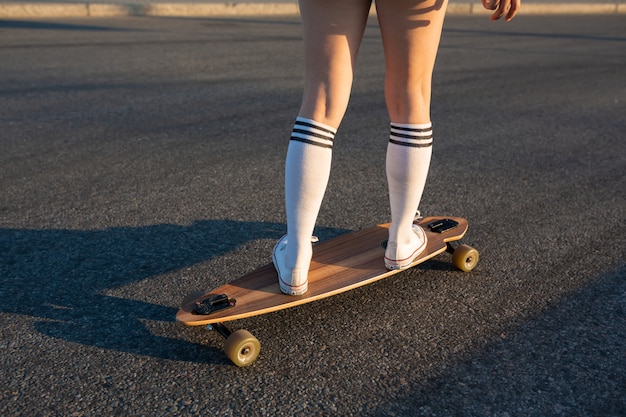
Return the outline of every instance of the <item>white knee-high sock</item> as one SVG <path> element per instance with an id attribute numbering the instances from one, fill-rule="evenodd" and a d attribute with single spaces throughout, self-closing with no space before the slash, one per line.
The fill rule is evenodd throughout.
<path id="1" fill-rule="evenodd" d="M 431 123 L 423 124 L 400 124 L 392 122 L 390 128 L 390 139 L 387 150 L 386 165 L 392 222 L 389 233 L 389 241 L 401 245 L 407 245 L 413 242 L 415 235 L 412 231 L 412 224 L 422 196 L 425 185 L 431 158 L 433 137 Z"/>
<path id="2" fill-rule="evenodd" d="M 312 254 L 311 239 L 317 217 L 328 182 L 331 168 L 332 148 L 336 129 L 309 119 L 298 117 L 295 122 L 287 154 L 285 172 L 285 190 L 288 240 L 285 259 L 287 268 L 308 270 Z"/>

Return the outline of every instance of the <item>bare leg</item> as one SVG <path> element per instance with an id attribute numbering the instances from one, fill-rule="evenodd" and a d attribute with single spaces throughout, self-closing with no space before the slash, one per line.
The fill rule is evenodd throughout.
<path id="1" fill-rule="evenodd" d="M 430 115 L 431 79 L 443 24 L 447 0 L 407 0 L 399 1 L 381 0 L 376 3 L 378 18 L 383 40 L 386 62 L 385 96 L 391 121 L 398 123 L 430 123 Z"/>
<path id="2" fill-rule="evenodd" d="M 305 53 L 305 87 L 299 115 L 338 128 L 347 107 L 352 85 L 355 62 L 367 21 L 371 0 L 299 0 L 302 18 Z"/>

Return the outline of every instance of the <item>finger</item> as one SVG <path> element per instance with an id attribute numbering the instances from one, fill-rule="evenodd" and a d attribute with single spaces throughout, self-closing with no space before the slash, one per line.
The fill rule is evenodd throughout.
<path id="1" fill-rule="evenodd" d="M 513 19 L 517 14 L 520 8 L 521 4 L 521 0 L 511 0 L 511 4 L 505 19 L 507 22 Z"/>
<path id="2" fill-rule="evenodd" d="M 510 4 L 510 0 L 502 0 L 497 4 L 497 8 L 495 12 L 491 15 L 490 20 L 497 20 L 501 18 L 506 13 L 509 8 Z"/>
<path id="3" fill-rule="evenodd" d="M 482 4 L 485 9 L 491 10 L 495 10 L 498 6 L 498 0 L 482 0 Z"/>

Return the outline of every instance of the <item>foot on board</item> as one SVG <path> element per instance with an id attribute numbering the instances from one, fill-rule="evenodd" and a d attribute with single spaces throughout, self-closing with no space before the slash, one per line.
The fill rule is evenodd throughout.
<path id="1" fill-rule="evenodd" d="M 386 268 L 390 270 L 400 270 L 409 268 L 413 262 L 425 249 L 427 245 L 427 238 L 425 233 L 421 226 L 413 224 L 412 229 L 415 234 L 415 239 L 408 245 L 399 245 L 393 242 L 389 242 L 388 241 L 384 259 Z"/>
<path id="2" fill-rule="evenodd" d="M 308 268 L 303 268 L 291 269 L 286 266 L 285 258 L 287 245 L 287 235 L 284 235 L 275 246 L 272 255 L 272 260 L 278 274 L 280 290 L 287 295 L 302 295 L 308 290 Z"/>

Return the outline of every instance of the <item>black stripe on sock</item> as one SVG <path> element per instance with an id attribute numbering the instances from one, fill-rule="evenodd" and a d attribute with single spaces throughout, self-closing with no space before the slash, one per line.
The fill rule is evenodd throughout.
<path id="1" fill-rule="evenodd" d="M 314 132 L 312 132 L 308 130 L 298 129 L 294 127 L 293 131 L 292 132 L 303 134 L 309 136 L 315 137 L 330 141 L 334 141 L 334 136 L 329 136 Z"/>
<path id="2" fill-rule="evenodd" d="M 296 120 L 294 125 L 299 125 L 314 128 L 328 133 L 332 135 L 333 137 L 336 133 L 336 132 L 332 130 L 307 122 L 305 122 L 301 120 Z"/>
<path id="3" fill-rule="evenodd" d="M 293 136 L 292 135 L 291 140 L 300 142 L 320 147 L 331 149 L 333 148 L 332 144 L 326 144 L 303 138 Z"/>
<path id="4" fill-rule="evenodd" d="M 405 131 L 410 132 L 425 132 L 432 131 L 432 124 L 430 127 L 422 128 L 414 128 L 399 126 L 392 124 L 390 125 L 393 129 Z"/>
<path id="5" fill-rule="evenodd" d="M 433 138 L 432 131 L 430 135 L 426 136 L 419 136 L 404 134 L 400 134 L 393 132 L 391 132 L 390 136 L 401 138 L 417 140 L 426 140 L 431 139 Z"/>
<path id="6" fill-rule="evenodd" d="M 390 139 L 390 143 L 397 145 L 410 147 L 421 148 L 431 147 L 432 145 L 432 141 L 427 143 L 414 143 L 401 141 L 397 141 L 392 139 Z"/>

